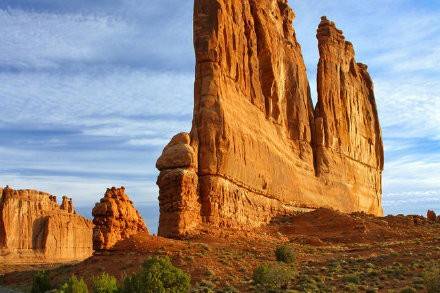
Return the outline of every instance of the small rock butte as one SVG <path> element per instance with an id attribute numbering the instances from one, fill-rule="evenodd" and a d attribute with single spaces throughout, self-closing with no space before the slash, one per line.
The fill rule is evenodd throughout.
<path id="1" fill-rule="evenodd" d="M 168 237 L 180 237 L 194 233 L 203 226 L 249 228 L 256 227 L 268 222 L 275 216 L 296 211 L 305 211 L 323 207 L 330 207 L 347 213 L 361 211 L 379 216 L 383 214 L 381 202 L 381 178 L 384 160 L 382 139 L 372 82 L 365 65 L 356 62 L 353 47 L 331 21 L 323 17 L 317 32 L 320 56 L 317 81 L 318 104 L 314 107 L 302 54 L 292 25 L 295 15 L 286 0 L 195 0 L 194 13 L 194 42 L 196 57 L 196 69 L 193 126 L 190 133 L 181 133 L 173 138 L 157 161 L 160 210 L 159 234 Z"/>
<path id="2" fill-rule="evenodd" d="M 61 206 L 57 204 L 57 198 L 47 193 L 33 190 L 15 190 L 8 187 L 0 189 L 0 260 L 9 264 L 20 263 L 57 263 L 84 260 L 93 254 L 92 236 L 93 223 L 79 215 L 74 211 L 71 199 L 64 197 Z"/>
<path id="3" fill-rule="evenodd" d="M 134 208 L 133 203 L 125 192 L 125 187 L 117 188 L 113 187 L 108 189 L 100 202 L 95 204 L 92 213 L 94 218 L 93 222 L 95 225 L 93 232 L 93 245 L 95 250 L 104 250 L 111 249 L 118 241 L 126 239 L 133 235 L 140 233 L 148 233 L 148 230 L 143 220 L 138 211 Z"/>

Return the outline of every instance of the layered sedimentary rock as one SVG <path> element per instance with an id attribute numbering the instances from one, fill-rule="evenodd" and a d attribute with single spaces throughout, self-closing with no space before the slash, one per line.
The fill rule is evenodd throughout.
<path id="1" fill-rule="evenodd" d="M 63 207 L 57 204 L 56 197 L 46 193 L 32 190 L 15 190 L 7 187 L 1 191 L 0 202 L 0 259 L 9 263 L 32 262 L 62 262 L 82 260 L 92 255 L 92 230 L 93 226 L 92 222 L 76 214 L 70 205 L 71 209 Z M 65 202 L 72 202 L 66 197 Z"/>
<path id="2" fill-rule="evenodd" d="M 118 241 L 128 238 L 133 235 L 144 232 L 145 233 L 149 233 L 143 220 L 138 211 L 134 208 L 133 203 L 125 192 L 125 187 L 117 188 L 114 187 L 107 190 L 103 198 L 95 206 L 92 212 L 94 218 L 93 222 L 95 225 L 93 232 L 93 245 L 95 250 L 104 250 L 112 248 Z"/>
<path id="3" fill-rule="evenodd" d="M 268 222 L 275 216 L 297 210 L 307 210 L 319 207 L 331 207 L 345 212 L 362 211 L 381 216 L 381 174 L 383 166 L 383 149 L 372 84 L 365 65 L 355 63 L 353 48 L 331 22 L 323 18 L 318 33 L 320 60 L 318 71 L 318 104 L 315 111 L 312 101 L 303 58 L 292 24 L 295 15 L 285 0 L 196 0 L 194 11 L 194 41 L 196 56 L 196 68 L 194 114 L 191 133 L 174 137 L 156 164 L 161 173 L 158 179 L 161 212 L 159 234 L 172 237 L 177 237 L 192 233 L 205 223 L 213 226 L 254 227 Z"/>
<path id="4" fill-rule="evenodd" d="M 185 133 L 181 133 L 172 138 L 171 142 L 166 146 L 161 156 L 157 162 L 156 167 L 161 171 L 157 181 L 160 191 L 159 199 L 160 207 L 160 223 L 158 231 L 159 235 L 177 236 L 181 234 L 181 231 L 191 231 L 197 228 L 201 222 L 201 208 L 198 190 L 198 185 L 197 162 L 196 152 L 190 144 L 191 140 L 190 136 Z"/>
<path id="5" fill-rule="evenodd" d="M 384 157 L 382 140 L 372 81 L 365 65 L 360 63 L 356 63 L 353 45 L 344 38 L 342 31 L 338 30 L 334 23 L 323 17 L 319 26 L 317 35 L 320 55 L 318 70 L 317 86 L 318 90 L 318 103 L 315 111 L 316 139 L 315 156 L 317 173 L 325 182 L 327 187 L 345 196 L 334 206 L 345 211 L 359 210 L 378 215 L 383 213 L 381 205 L 381 178 L 384 162 Z"/>

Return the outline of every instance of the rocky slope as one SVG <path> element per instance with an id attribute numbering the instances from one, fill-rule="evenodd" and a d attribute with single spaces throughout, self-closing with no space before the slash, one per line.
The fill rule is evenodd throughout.
<path id="1" fill-rule="evenodd" d="M 254 228 L 271 220 L 274 216 L 300 210 L 304 211 L 321 207 L 333 207 L 344 212 L 363 211 L 376 215 L 382 215 L 381 200 L 381 175 L 383 167 L 383 149 L 372 84 L 365 65 L 355 63 L 353 48 L 333 24 L 324 18 L 318 30 L 320 57 L 318 72 L 318 104 L 315 110 L 312 101 L 305 66 L 292 24 L 295 15 L 285 0 L 226 0 L 207 1 L 195 0 L 194 16 L 194 41 L 196 56 L 195 99 L 193 125 L 190 134 L 180 134 L 173 138 L 158 160 L 161 216 L 159 230 L 159 235 L 177 237 L 195 232 L 203 225 Z"/>
<path id="2" fill-rule="evenodd" d="M 103 198 L 94 206 L 92 213 L 94 218 L 93 222 L 95 225 L 93 232 L 93 245 L 95 250 L 104 250 L 112 248 L 118 241 L 129 238 L 131 236 L 140 233 L 149 233 L 143 220 L 138 211 L 134 208 L 133 203 L 125 192 L 125 187 L 117 188 L 114 187 L 107 190 Z"/>
<path id="3" fill-rule="evenodd" d="M 269 224 L 251 231 L 246 231 L 231 229 L 220 229 L 203 232 L 191 239 L 177 240 L 149 235 L 142 233 L 121 241 L 111 250 L 104 253 L 96 253 L 92 258 L 74 265 L 51 269 L 49 273 L 52 283 L 57 286 L 63 284 L 69 276 L 74 275 L 84 279 L 90 285 L 94 277 L 106 272 L 115 276 L 121 284 L 126 276 L 136 272 L 149 257 L 165 256 L 170 258 L 174 264 L 192 276 L 192 292 L 267 292 L 259 288 L 255 288 L 252 278 L 256 268 L 263 264 L 278 265 L 274 252 L 280 245 L 292 247 L 296 259 L 295 269 L 297 273 L 288 286 L 276 292 L 416 292 L 412 290 L 401 291 L 406 287 L 415 287 L 417 292 L 426 292 L 423 286 L 423 275 L 433 269 L 438 269 L 440 254 L 440 225 L 419 216 L 389 216 L 381 218 L 360 213 L 346 214 L 324 209 L 318 209 L 312 212 L 281 217 Z M 14 271 L 0 262 L 0 275 L 6 273 L 3 278 L 3 285 L 21 288 L 27 293 L 35 271 L 26 272 L 29 268 L 18 268 L 22 272 L 7 273 Z"/>
<path id="4" fill-rule="evenodd" d="M 1 190 L 0 209 L 0 259 L 8 264 L 26 262 L 64 262 L 84 259 L 92 255 L 92 230 L 93 224 L 88 220 L 76 214 L 73 209 L 71 200 L 64 196 L 62 206 L 58 205 L 56 197 L 46 193 L 32 190 L 14 190 L 7 187 Z"/>

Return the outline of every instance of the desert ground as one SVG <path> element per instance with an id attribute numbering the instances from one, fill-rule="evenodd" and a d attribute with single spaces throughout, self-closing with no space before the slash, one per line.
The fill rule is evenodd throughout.
<path id="1" fill-rule="evenodd" d="M 253 273 L 256 267 L 265 263 L 276 264 L 274 250 L 281 245 L 289 245 L 295 253 L 296 260 L 294 264 L 295 276 L 282 292 L 398 292 L 404 289 L 412 288 L 418 292 L 426 292 L 423 276 L 440 265 L 440 223 L 432 222 L 421 216 L 390 216 L 378 218 L 362 214 L 347 215 L 325 209 L 320 209 L 313 212 L 278 218 L 269 225 L 253 231 L 234 230 L 226 228 L 203 233 L 196 237 L 183 240 L 173 240 L 145 234 L 140 234 L 120 242 L 111 251 L 97 252 L 90 258 L 80 263 L 58 266 L 27 265 L 16 267 L 0 264 L 1 279 L 2 285 L 25 292 L 29 290 L 35 270 L 47 269 L 54 284 L 63 284 L 72 274 L 83 278 L 88 284 L 93 276 L 105 272 L 115 276 L 119 280 L 138 270 L 142 263 L 151 256 L 168 256 L 176 266 L 191 274 L 192 292 L 263 292 L 253 283 Z"/>

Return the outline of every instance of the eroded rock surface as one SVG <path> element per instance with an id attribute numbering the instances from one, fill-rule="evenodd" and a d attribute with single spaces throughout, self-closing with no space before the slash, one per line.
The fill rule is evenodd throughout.
<path id="1" fill-rule="evenodd" d="M 107 190 L 104 196 L 99 203 L 96 203 L 92 213 L 94 218 L 93 222 L 95 225 L 93 233 L 93 245 L 95 250 L 104 250 L 112 248 L 118 241 L 129 238 L 131 236 L 143 232 L 148 232 L 147 228 L 143 220 L 138 211 L 134 208 L 133 203 L 125 192 L 125 187 L 117 188 L 114 187 Z"/>
<path id="2" fill-rule="evenodd" d="M 92 222 L 74 213 L 71 199 L 65 197 L 64 203 L 67 207 L 59 206 L 55 196 L 46 193 L 33 190 L 14 190 L 7 187 L 0 190 L 0 260 L 10 263 L 57 262 L 64 262 L 82 260 L 91 256 L 93 252 L 92 245 Z"/>
<path id="3" fill-rule="evenodd" d="M 371 214 L 382 215 L 381 197 L 382 191 L 381 177 L 384 164 L 384 152 L 372 81 L 364 64 L 356 63 L 353 45 L 345 39 L 342 32 L 330 21 L 323 16 L 317 34 L 320 56 L 318 68 L 318 102 L 315 112 L 315 122 L 316 126 L 315 147 L 316 172 L 330 194 L 341 194 L 345 198 L 339 198 L 333 207 L 346 211 L 364 211 Z"/>
<path id="4" fill-rule="evenodd" d="M 219 0 L 211 1 L 195 0 L 194 16 L 194 41 L 196 57 L 195 99 L 193 123 L 190 134 L 179 134 L 167 145 L 158 161 L 161 212 L 159 234 L 165 236 L 178 237 L 193 233 L 204 224 L 220 227 L 255 227 L 268 222 L 275 216 L 293 211 L 329 207 L 345 212 L 362 211 L 381 216 L 381 174 L 383 167 L 383 149 L 372 84 L 365 65 L 355 63 L 353 47 L 344 38 L 334 24 L 323 18 L 318 30 L 320 57 L 318 72 L 318 104 L 314 110 L 302 54 L 292 25 L 295 15 L 285 0 Z"/>
<path id="5" fill-rule="evenodd" d="M 168 237 L 179 237 L 183 231 L 193 231 L 201 224 L 201 208 L 198 190 L 198 185 L 197 162 L 196 151 L 190 144 L 191 139 L 188 133 L 180 133 L 172 138 L 171 142 L 167 145 L 157 162 L 156 167 L 161 171 L 157 181 L 160 191 L 159 195 L 160 211 L 160 223 L 158 233 Z"/>

